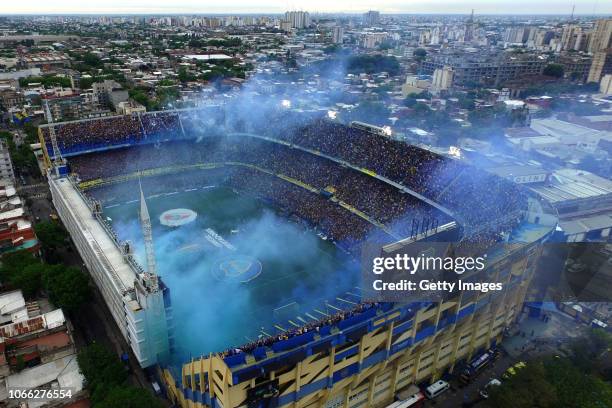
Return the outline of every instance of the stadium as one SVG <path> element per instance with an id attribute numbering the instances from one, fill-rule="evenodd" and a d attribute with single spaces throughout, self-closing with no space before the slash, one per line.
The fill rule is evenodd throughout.
<path id="1" fill-rule="evenodd" d="M 278 406 L 325 407 L 385 406 L 409 386 L 438 379 L 478 353 L 495 346 L 520 312 L 542 243 L 555 231 L 556 217 L 537 200 L 514 184 L 454 160 L 397 140 L 362 123 L 351 125 L 339 123 L 324 113 L 293 110 L 281 104 L 259 108 L 256 121 L 241 117 L 228 105 L 46 124 L 40 127 L 53 202 L 113 316 L 142 367 L 150 367 L 162 381 L 168 398 L 182 407 Z M 500 242 L 511 242 L 510 250 L 490 254 L 486 274 L 505 284 L 500 293 L 462 294 L 435 302 L 379 302 L 364 297 L 360 280 L 359 254 L 364 243 L 377 243 L 381 253 L 393 253 L 418 242 L 455 242 L 455 250 L 487 250 Z"/>

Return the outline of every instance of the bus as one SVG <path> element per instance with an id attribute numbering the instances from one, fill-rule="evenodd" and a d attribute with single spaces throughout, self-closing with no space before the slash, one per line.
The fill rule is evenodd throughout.
<path id="1" fill-rule="evenodd" d="M 386 408 L 422 408 L 425 400 L 425 396 L 419 391 L 408 398 L 403 400 L 397 401 L 387 406 Z"/>
<path id="2" fill-rule="evenodd" d="M 496 349 L 489 349 L 483 353 L 472 360 L 468 365 L 462 372 L 460 377 L 460 381 L 465 384 L 471 382 L 481 370 L 498 357 L 499 353 Z"/>

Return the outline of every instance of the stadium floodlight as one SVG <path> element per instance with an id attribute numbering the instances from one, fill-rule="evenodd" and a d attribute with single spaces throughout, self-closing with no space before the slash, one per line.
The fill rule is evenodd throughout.
<path id="1" fill-rule="evenodd" d="M 450 146 L 449 149 L 448 154 L 453 157 L 457 158 L 461 158 L 461 149 L 458 147 L 454 146 Z"/>
<path id="2" fill-rule="evenodd" d="M 329 110 L 327 113 L 328 118 L 333 120 L 337 118 L 338 111 Z"/>
<path id="3" fill-rule="evenodd" d="M 283 99 L 281 103 L 282 107 L 286 108 L 290 108 L 291 106 L 291 101 L 286 99 Z"/>
<path id="4" fill-rule="evenodd" d="M 382 129 L 385 135 L 387 136 L 391 136 L 392 134 L 392 130 L 390 126 L 384 126 Z"/>

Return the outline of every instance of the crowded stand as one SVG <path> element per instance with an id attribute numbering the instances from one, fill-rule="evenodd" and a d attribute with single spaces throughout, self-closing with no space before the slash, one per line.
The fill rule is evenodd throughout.
<path id="1" fill-rule="evenodd" d="M 404 186 L 454 211 L 465 224 L 477 225 L 509 215 L 513 216 L 526 208 L 526 196 L 522 189 L 511 182 L 459 162 L 409 144 L 331 121 L 281 112 L 278 117 L 270 117 L 266 123 L 258 126 L 248 125 L 239 120 L 225 125 L 219 106 L 197 115 L 190 111 L 149 113 L 139 116 L 126 116 L 60 124 L 55 126 L 58 143 L 63 152 L 79 146 L 99 147 L 105 145 L 115 145 L 130 142 L 138 143 L 167 138 L 201 138 L 207 136 L 219 136 L 226 125 L 228 131 L 248 131 L 276 138 L 341 159 L 353 165 L 371 170 Z M 383 222 L 388 222 L 384 217 L 397 218 L 397 212 L 403 212 L 405 205 L 394 202 L 396 209 L 387 207 L 376 217 Z M 316 163 L 310 159 L 310 166 L 318 166 L 321 173 L 326 171 L 323 158 Z M 349 194 L 355 188 L 342 190 L 342 194 Z M 296 148 L 291 156 L 293 161 L 298 154 Z M 464 200 L 467 195 L 472 200 Z"/>
<path id="2" fill-rule="evenodd" d="M 146 137 L 163 136 L 170 134 L 174 136 L 178 133 L 180 134 L 181 130 L 178 113 L 174 112 L 156 112 L 151 114 L 141 115 L 141 119 L 143 131 Z"/>
<path id="3" fill-rule="evenodd" d="M 318 120 L 304 126 L 297 127 L 291 131 L 269 135 L 281 138 L 297 145 L 324 153 L 360 167 L 366 168 L 401 184 L 457 212 L 467 224 L 477 224 L 490 221 L 526 208 L 526 196 L 522 189 L 511 182 L 428 151 L 396 140 L 325 120 Z"/>
<path id="4" fill-rule="evenodd" d="M 143 146 L 78 156 L 70 159 L 71 169 L 83 180 L 109 177 L 159 167 L 205 163 L 238 162 L 254 165 L 275 173 L 295 179 L 326 193 L 327 197 L 334 197 L 363 212 L 382 224 L 387 225 L 399 235 L 404 236 L 408 234 L 413 219 L 437 219 L 438 224 L 449 219 L 443 214 L 411 196 L 381 181 L 323 158 L 279 144 L 260 139 L 247 137 L 229 137 L 222 139 L 207 138 L 198 143 L 180 142 L 165 143 L 163 147 Z M 105 166 L 105 162 L 113 163 L 112 169 Z"/>
<path id="5" fill-rule="evenodd" d="M 508 181 L 432 152 L 390 138 L 322 119 L 270 117 L 265 125 L 255 126 L 242 119 L 228 125 L 222 115 L 199 116 L 187 111 L 126 116 L 109 120 L 75 122 L 55 125 L 58 144 L 63 151 L 89 145 L 118 145 L 130 141 L 135 145 L 68 157 L 70 170 L 82 181 L 101 179 L 159 168 L 185 167 L 181 174 L 163 175 L 186 186 L 203 182 L 224 185 L 271 202 L 291 219 L 304 223 L 327 236 L 342 248 L 354 254 L 363 240 L 374 236 L 374 224 L 337 204 L 337 200 L 347 204 L 403 237 L 408 235 L 413 220 L 435 219 L 438 226 L 451 220 L 449 216 L 384 181 L 324 157 L 307 152 L 295 146 L 313 150 L 376 173 L 404 186 L 452 210 L 463 223 L 462 227 L 491 225 L 475 234 L 465 234 L 455 248 L 456 254 L 468 254 L 485 250 L 495 243 L 507 239 L 509 231 L 521 221 L 520 214 L 526 207 L 527 197 L 521 188 Z M 343 319 L 363 313 L 377 304 L 363 301 L 348 311 L 341 311 L 320 320 L 222 352 L 222 357 L 251 352 L 258 348 L 336 324 Z M 276 139 L 282 143 L 245 135 L 225 136 L 224 131 L 253 133 Z M 203 171 L 188 167 L 199 164 L 220 164 L 219 168 Z M 117 199 L 95 189 L 89 193 L 106 200 Z M 163 188 L 164 183 L 151 182 L 150 189 Z M 300 182 L 315 189 L 318 193 L 305 189 Z M 163 143 L 156 143 L 164 139 L 176 139 Z M 125 189 L 135 195 L 136 189 Z"/>
<path id="6" fill-rule="evenodd" d="M 142 139 L 143 135 L 139 119 L 137 115 L 127 115 L 108 118 L 103 118 L 73 122 L 67 122 L 51 125 L 54 129 L 58 146 L 63 154 L 67 154 L 80 151 L 105 147 L 129 143 L 137 143 Z M 40 127 L 44 137 L 49 151 L 52 151 L 52 147 L 49 132 L 49 127 Z"/>
<path id="7" fill-rule="evenodd" d="M 289 329 L 277 335 L 265 337 L 259 339 L 240 346 L 240 348 L 230 348 L 218 354 L 223 358 L 243 353 L 249 353 L 260 347 L 268 347 L 277 342 L 285 340 L 311 332 L 319 333 L 322 327 L 334 325 L 345 319 L 357 316 L 371 309 L 378 307 L 379 303 L 375 302 L 365 301 L 348 310 L 344 310 L 323 318 L 316 321 L 310 322 L 300 327 Z"/>
<path id="8" fill-rule="evenodd" d="M 83 140 L 93 142 L 92 134 L 98 134 L 96 142 L 117 144 L 120 133 L 134 131 L 141 122 L 141 139 L 155 141 L 164 135 L 176 138 L 191 137 L 201 141 L 210 135 L 217 135 L 227 126 L 228 131 L 249 131 L 275 138 L 343 160 L 353 165 L 367 169 L 396 182 L 454 211 L 465 227 L 479 226 L 505 217 L 511 224 L 526 207 L 526 196 L 522 189 L 510 182 L 459 162 L 403 142 L 331 121 L 284 112 L 279 113 L 279 117 L 271 116 L 265 124 L 255 125 L 239 120 L 227 124 L 218 106 L 206 114 L 193 111 L 147 113 L 139 117 L 128 116 L 99 120 L 105 124 L 97 132 L 91 133 L 98 121 L 87 121 L 63 124 L 56 133 L 63 149 Z M 412 218 L 440 217 L 407 194 L 398 196 L 395 188 L 385 183 L 372 183 L 368 178 L 321 157 L 316 158 L 297 149 L 268 148 L 263 155 L 258 146 L 238 150 L 234 147 L 226 148 L 224 154 L 217 157 L 229 160 L 238 153 L 245 161 L 297 179 L 329 193 L 363 211 L 385 225 L 392 225 L 401 235 Z M 176 157 L 163 151 L 145 153 L 156 166 L 177 164 Z M 94 178 L 80 160 L 75 170 L 83 179 Z M 130 170 L 119 165 L 111 170 L 118 174 Z M 213 159 L 201 155 L 201 150 L 195 154 L 200 162 Z M 183 162 L 196 162 L 191 151 Z M 138 165 L 143 161 L 132 158 L 131 162 Z M 245 146 L 255 142 L 244 139 Z M 367 186 L 369 194 L 360 193 Z M 403 218 L 404 223 L 396 223 Z"/>

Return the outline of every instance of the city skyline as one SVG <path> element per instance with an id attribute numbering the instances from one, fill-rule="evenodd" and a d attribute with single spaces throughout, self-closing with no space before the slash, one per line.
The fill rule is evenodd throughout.
<path id="1" fill-rule="evenodd" d="M 338 1 L 331 4 L 323 0 L 303 1 L 264 1 L 254 2 L 246 0 L 230 0 L 222 5 L 201 3 L 195 0 L 181 0 L 170 3 L 158 0 L 145 1 L 143 0 L 131 1 L 127 4 L 118 0 L 107 0 L 102 7 L 99 3 L 91 4 L 69 0 L 58 0 L 52 3 L 36 0 L 26 3 L 7 4 L 0 8 L 0 14 L 132 14 L 179 14 L 183 13 L 200 14 L 220 14 L 235 13 L 266 14 L 281 13 L 287 10 L 304 10 L 313 13 L 361 13 L 371 9 L 390 14 L 469 14 L 473 8 L 477 14 L 486 15 L 570 15 L 574 7 L 574 15 L 612 14 L 612 4 L 598 1 L 590 1 L 586 2 L 541 0 L 536 3 L 522 0 L 514 2 L 495 2 L 495 4 L 485 0 L 473 0 L 469 1 L 447 0 L 418 1 L 409 3 L 393 0 L 374 2 L 370 0 Z"/>

